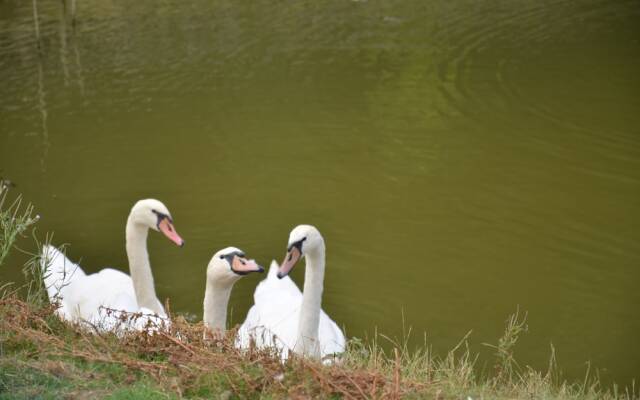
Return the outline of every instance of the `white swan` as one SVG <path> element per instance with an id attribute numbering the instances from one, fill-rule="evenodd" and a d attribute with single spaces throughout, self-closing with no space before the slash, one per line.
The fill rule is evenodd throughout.
<path id="1" fill-rule="evenodd" d="M 337 325 L 321 308 L 321 302 L 325 264 L 325 243 L 320 233 L 315 227 L 308 225 L 300 225 L 291 231 L 285 260 L 279 268 L 276 262 L 272 262 L 267 278 L 258 285 L 254 294 L 255 301 L 239 331 L 239 347 L 248 347 L 253 340 L 258 347 L 275 347 L 280 350 L 283 358 L 287 358 L 290 351 L 307 357 L 325 359 L 345 351 L 345 336 Z M 306 257 L 306 268 L 303 294 L 287 275 L 301 257 Z"/>
<path id="2" fill-rule="evenodd" d="M 80 267 L 69 260 L 54 246 L 44 246 L 41 264 L 44 271 L 44 279 L 49 299 L 61 303 L 57 312 L 60 317 L 68 321 L 85 322 L 104 330 L 118 328 L 143 330 L 150 322 L 156 324 L 166 321 L 166 313 L 156 294 L 148 255 L 146 242 L 149 229 L 158 230 L 179 246 L 183 246 L 184 242 L 174 229 L 171 216 L 165 205 L 158 200 L 148 199 L 138 201 L 132 208 L 126 224 L 126 248 L 131 276 L 114 269 L 106 268 L 94 274 L 86 275 Z M 123 324 L 122 313 L 109 311 L 109 309 L 143 314 L 140 318 L 135 318 Z"/>
<path id="3" fill-rule="evenodd" d="M 205 326 L 215 335 L 219 335 L 224 332 L 226 328 L 227 310 L 230 294 L 234 284 L 242 277 L 252 272 L 264 272 L 264 269 L 253 260 L 247 260 L 243 251 L 234 247 L 228 247 L 217 252 L 210 261 L 207 268 L 203 320 Z"/>

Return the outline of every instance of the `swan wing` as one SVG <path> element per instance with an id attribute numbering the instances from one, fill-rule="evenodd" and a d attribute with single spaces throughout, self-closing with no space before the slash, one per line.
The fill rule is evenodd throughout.
<path id="1" fill-rule="evenodd" d="M 346 340 L 343 332 L 333 320 L 322 310 L 321 312 L 319 324 L 319 335 L 321 354 L 322 358 L 345 352 Z"/>
<path id="2" fill-rule="evenodd" d="M 274 259 L 272 261 L 266 278 L 259 283 L 254 293 L 254 300 L 256 304 L 269 301 L 272 296 L 277 296 L 283 293 L 286 293 L 292 296 L 302 296 L 301 291 L 289 276 L 280 279 L 276 276 L 279 268 L 278 264 Z"/>
<path id="3" fill-rule="evenodd" d="M 79 265 L 69 260 L 63 253 L 53 246 L 49 245 L 44 245 L 42 251 L 42 256 L 40 260 L 45 285 L 49 299 L 53 301 L 62 296 L 62 294 L 71 283 L 85 277 L 86 275 Z"/>
<path id="4" fill-rule="evenodd" d="M 243 348 L 249 347 L 252 341 L 259 347 L 274 347 L 286 353 L 295 343 L 300 307 L 302 300 L 302 294 L 293 281 L 288 277 L 281 279 L 277 278 L 278 263 L 272 261 L 268 275 L 257 287 L 254 294 L 254 304 L 249 311 L 245 320 L 239 329 L 237 345 Z"/>
<path id="5" fill-rule="evenodd" d="M 105 308 L 130 312 L 136 312 L 139 308 L 137 303 L 132 281 L 128 275 L 120 271 L 111 268 L 107 268 L 93 274 L 86 275 L 80 279 L 76 279 L 66 286 L 64 290 L 60 295 L 62 304 L 71 312 L 73 318 L 78 318 L 93 321 L 99 313 L 100 307 Z"/>

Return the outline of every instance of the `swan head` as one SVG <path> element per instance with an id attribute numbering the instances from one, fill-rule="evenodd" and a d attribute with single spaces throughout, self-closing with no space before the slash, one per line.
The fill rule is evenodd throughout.
<path id="1" fill-rule="evenodd" d="M 325 247 L 324 240 L 318 229 L 310 225 L 299 225 L 292 230 L 290 234 L 285 259 L 280 266 L 277 274 L 278 278 L 282 278 L 288 275 L 298 261 L 308 254 L 314 254 L 321 250 L 323 251 Z"/>
<path id="2" fill-rule="evenodd" d="M 244 276 L 253 272 L 264 272 L 264 269 L 252 259 L 247 259 L 245 253 L 240 249 L 233 247 L 228 247 L 215 253 L 211 259 L 207 268 L 207 278 L 211 281 L 227 283 L 232 283 Z"/>
<path id="3" fill-rule="evenodd" d="M 179 236 L 174 227 L 171 215 L 167 207 L 160 201 L 153 199 L 145 199 L 137 202 L 132 208 L 129 218 L 132 222 L 163 233 L 167 238 L 182 248 L 184 244 L 184 240 Z"/>

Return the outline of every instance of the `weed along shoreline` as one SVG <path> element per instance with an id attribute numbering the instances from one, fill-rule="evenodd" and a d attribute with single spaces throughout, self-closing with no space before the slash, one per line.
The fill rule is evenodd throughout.
<path id="1" fill-rule="evenodd" d="M 367 341 L 349 337 L 346 350 L 338 362 L 326 365 L 321 362 L 293 356 L 283 363 L 275 350 L 252 348 L 242 350 L 235 347 L 236 327 L 222 336 L 207 335 L 202 322 L 191 322 L 167 309 L 172 325 L 150 333 L 133 331 L 119 334 L 93 330 L 89 327 L 63 322 L 56 314 L 57 305 L 49 303 L 39 266 L 41 245 L 33 231 L 39 220 L 32 206 L 9 194 L 5 184 L 0 195 L 0 268 L 23 268 L 26 278 L 24 285 L 2 282 L 0 296 L 0 399 L 65 398 L 156 399 L 266 398 L 387 399 L 416 398 L 442 399 L 638 399 L 637 388 L 604 387 L 593 374 L 578 382 L 564 381 L 552 354 L 548 369 L 541 371 L 517 363 L 515 354 L 518 338 L 526 328 L 526 317 L 520 312 L 508 317 L 503 336 L 496 339 L 494 365 L 485 369 L 476 364 L 477 356 L 469 351 L 466 337 L 444 357 L 435 356 L 427 346 L 411 351 L 406 344 L 398 343 L 390 351 L 378 346 L 379 336 Z M 32 255 L 24 267 L 6 263 L 9 252 L 18 251 L 16 243 L 20 239 L 20 250 Z"/>

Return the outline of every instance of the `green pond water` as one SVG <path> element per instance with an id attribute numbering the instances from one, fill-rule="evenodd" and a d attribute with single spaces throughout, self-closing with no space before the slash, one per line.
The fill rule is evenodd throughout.
<path id="1" fill-rule="evenodd" d="M 508 315 L 518 309 L 528 312 L 529 329 L 515 348 L 519 361 L 546 369 L 552 342 L 566 377 L 580 380 L 590 361 L 605 380 L 628 384 L 640 375 L 640 8 L 638 1 L 364 1 L 82 1 L 37 1 L 37 14 L 32 1 L 0 0 L 0 175 L 10 178 L 42 217 L 38 233 L 54 232 L 54 244 L 69 243 L 68 255 L 91 273 L 109 265 L 127 270 L 123 231 L 129 208 L 139 198 L 154 197 L 166 202 L 187 245 L 181 249 L 154 233 L 149 244 L 158 295 L 170 299 L 173 310 L 201 316 L 206 264 L 216 250 L 234 244 L 265 265 L 284 257 L 289 231 L 300 222 L 317 225 L 327 242 L 327 264 L 323 308 L 353 337 L 371 336 L 375 329 L 392 337 L 402 335 L 402 325 L 413 327 L 412 347 L 427 341 L 439 355 L 453 347 L 469 330 L 472 350 L 481 352 L 480 365 L 490 361 L 494 351 L 481 343 L 496 343 Z M 234 322 L 242 322 L 260 276 L 252 275 L 237 283 L 231 301 Z M 20 280 L 18 256 L 1 271 L 1 280 Z M 292 276 L 301 285 L 305 269 L 298 267 Z"/>

